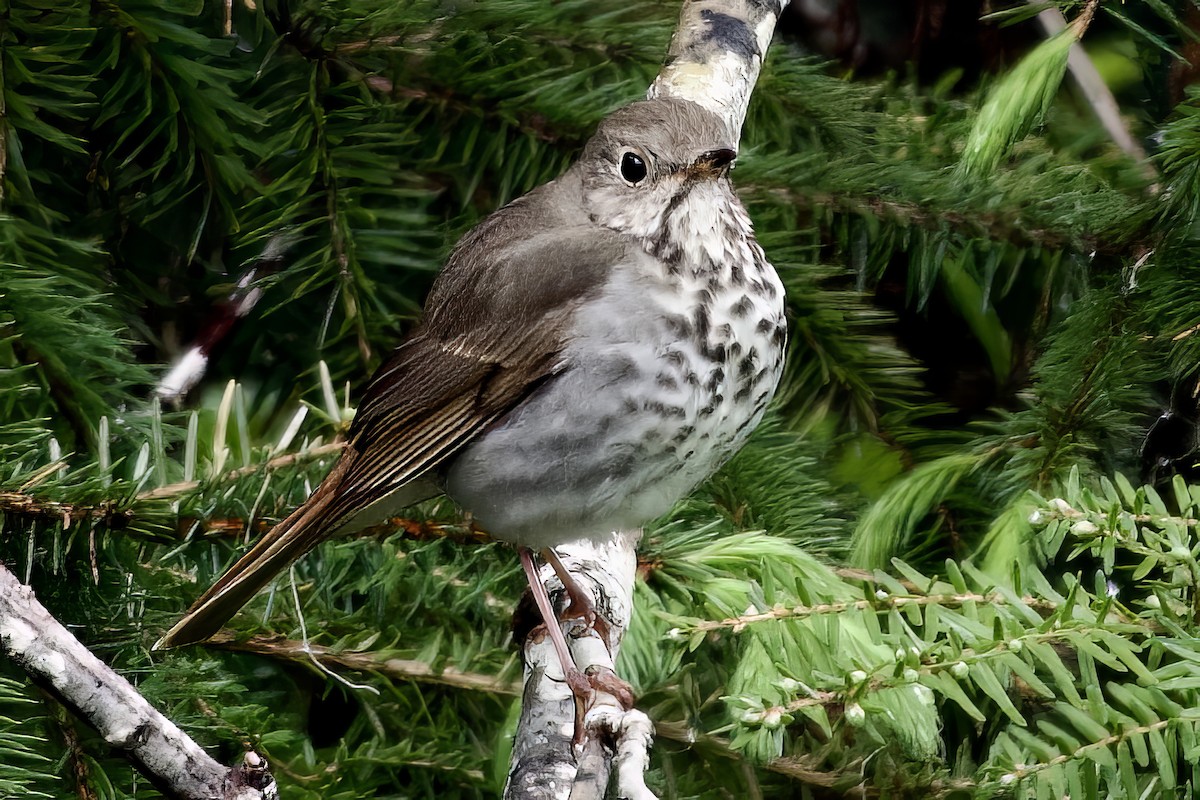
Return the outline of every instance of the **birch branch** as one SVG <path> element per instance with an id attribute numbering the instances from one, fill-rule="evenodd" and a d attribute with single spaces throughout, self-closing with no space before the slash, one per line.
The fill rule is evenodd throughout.
<path id="1" fill-rule="evenodd" d="M 68 708 L 95 728 L 111 746 L 123 751 L 156 784 L 183 800 L 262 800 L 276 797 L 276 786 L 264 763 L 255 753 L 248 753 L 242 766 L 225 768 L 147 702 L 136 689 L 84 647 L 36 599 L 31 589 L 21 584 L 11 572 L 0 563 L 0 651 L 30 675 L 35 682 L 51 690 Z"/>
<path id="2" fill-rule="evenodd" d="M 525 666 L 522 711 L 515 739 L 505 797 L 513 800 L 580 800 L 603 797 L 609 782 L 613 751 L 630 750 L 622 737 L 628 729 L 633 735 L 652 726 L 641 712 L 626 710 L 616 695 L 600 690 L 583 720 L 585 736 L 577 754 L 573 741 L 576 716 L 575 699 L 548 636 L 536 628 L 523 644 Z M 636 546 L 642 531 L 618 532 L 602 543 L 578 542 L 558 547 L 559 556 L 582 590 L 588 594 L 598 614 L 605 619 L 607 638 L 575 619 L 565 621 L 564 630 L 575 663 L 582 672 L 599 677 L 599 684 L 615 674 L 615 662 L 621 641 L 631 619 L 633 590 L 636 577 Z M 625 784 L 618 788 L 623 797 L 651 800 L 654 796 L 645 788 L 641 771 L 624 770 Z M 551 588 L 562 585 L 548 565 L 539 576 Z M 641 740 L 643 754 L 650 742 Z"/>
<path id="3" fill-rule="evenodd" d="M 685 0 L 678 27 L 670 45 L 666 63 L 647 93 L 650 98 L 663 96 L 692 101 L 723 117 L 737 142 L 745 118 L 749 100 L 771 40 L 777 19 L 789 0 L 770 0 L 766 2 L 747 0 Z"/>
<path id="4" fill-rule="evenodd" d="M 584 718 L 584 738 L 577 749 L 574 744 L 576 706 L 548 637 L 536 630 L 522 643 L 525 667 L 522 711 L 515 738 L 505 796 L 506 800 L 599 800 L 606 795 L 612 772 L 616 771 L 616 795 L 631 800 L 655 800 L 643 781 L 654 728 L 643 712 L 625 708 L 618 698 L 601 690 Z M 722 117 L 735 142 L 739 140 L 749 101 L 778 18 L 788 0 L 685 0 L 665 64 L 648 92 L 648 97 L 670 97 L 694 102 Z M 576 582 L 591 595 L 596 610 L 607 620 L 606 637 L 569 619 L 563 626 L 576 665 L 604 685 L 604 677 L 616 678 L 615 663 L 621 640 L 631 618 L 639 532 L 616 532 L 605 543 L 577 542 L 557 549 Z M 552 569 L 545 567 L 542 581 L 555 584 Z"/>

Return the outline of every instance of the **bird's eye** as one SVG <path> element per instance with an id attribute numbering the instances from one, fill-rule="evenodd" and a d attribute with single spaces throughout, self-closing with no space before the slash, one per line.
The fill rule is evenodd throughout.
<path id="1" fill-rule="evenodd" d="M 625 152 L 622 157 L 620 170 L 622 178 L 632 184 L 636 184 L 642 181 L 647 176 L 647 168 L 643 159 L 632 152 Z"/>

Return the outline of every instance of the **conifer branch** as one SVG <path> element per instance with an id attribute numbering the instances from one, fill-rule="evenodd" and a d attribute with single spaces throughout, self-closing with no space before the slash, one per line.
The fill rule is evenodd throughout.
<path id="1" fill-rule="evenodd" d="M 1147 735 L 1164 729 L 1177 720 L 1163 719 L 1155 722 L 1125 729 L 1120 732 L 1086 744 L 1071 752 L 1062 754 L 1047 761 L 1028 766 L 1018 766 L 1010 772 L 1000 777 L 999 782 L 1003 787 L 1032 776 L 1037 773 L 1079 758 L 1091 758 L 1090 753 L 1097 750 L 1109 748 L 1133 737 Z"/>
<path id="2" fill-rule="evenodd" d="M 102 520 L 107 524 L 121 525 L 132 517 L 132 511 L 118 509 L 115 503 L 103 503 L 96 505 L 81 505 L 40 499 L 33 495 L 19 492 L 0 492 L 0 513 L 6 513 L 55 519 L 61 522 L 64 528 L 69 528 L 75 520 L 86 519 Z"/>
<path id="3" fill-rule="evenodd" d="M 217 482 L 231 482 L 244 477 L 339 453 L 345 446 L 345 442 L 340 440 L 296 452 L 278 456 L 262 464 L 252 465 L 228 471 L 219 478 Z M 158 487 L 138 495 L 136 499 L 140 501 L 151 500 L 170 499 L 198 489 L 204 483 L 197 480 L 179 482 Z"/>
<path id="4" fill-rule="evenodd" d="M 79 736 L 65 708 L 55 702 L 56 707 L 55 719 L 67 749 L 68 761 L 79 800 L 100 800 L 91 784 L 91 769 L 79 739 Z"/>
<path id="5" fill-rule="evenodd" d="M 982 238 L 996 242 L 1004 242 L 1022 247 L 1071 248 L 1086 251 L 1121 254 L 1132 252 L 1142 245 L 1140 241 L 1130 245 L 1125 236 L 1118 241 L 1104 239 L 1094 234 L 1040 227 L 1024 219 L 1018 211 L 966 211 L 953 208 L 940 209 L 921 205 L 911 201 L 887 198 L 872 194 L 860 195 L 838 192 L 804 192 L 778 187 L 750 187 L 746 191 L 764 193 L 781 199 L 798 208 L 828 208 L 839 212 L 872 216 L 881 220 L 933 231 L 942 231 L 948 227 L 970 238 Z"/>
<path id="6" fill-rule="evenodd" d="M 206 642 L 206 646 L 232 651 L 243 652 L 299 663 L 310 663 L 313 658 L 325 666 L 376 674 L 391 680 L 425 683 L 501 695 L 519 695 L 520 687 L 516 682 L 485 674 L 462 672 L 450 666 L 437 670 L 429 663 L 419 660 L 395 658 L 370 652 L 338 652 L 323 646 L 285 638 L 256 636 L 248 639 L 239 639 L 227 633 L 221 633 Z"/>
<path id="7" fill-rule="evenodd" d="M 9 135 L 9 123 L 7 107 L 7 76 L 5 70 L 5 59 L 0 58 L 0 210 L 4 210 L 8 165 Z"/>
<path id="8" fill-rule="evenodd" d="M 1103 633 L 1106 628 L 1093 626 L 1073 626 L 1044 632 L 1034 631 L 1011 639 L 994 642 L 990 648 L 983 650 L 964 648 L 951 659 L 922 664 L 911 669 L 911 673 L 895 677 L 864 680 L 845 690 L 807 690 L 805 695 L 782 705 L 768 707 L 744 716 L 747 721 L 761 722 L 813 706 L 836 706 L 843 705 L 864 694 L 913 684 L 921 677 L 946 671 L 952 674 L 962 669 L 958 664 L 969 665 L 995 659 L 1009 653 L 1019 653 L 1025 645 L 1068 639 L 1079 633 Z"/>
<path id="9" fill-rule="evenodd" d="M 720 620 L 699 620 L 679 629 L 680 633 L 703 632 L 728 629 L 738 634 L 749 625 L 761 622 L 803 618 L 820 615 L 839 614 L 849 611 L 872 611 L 881 612 L 911 606 L 937 605 L 945 607 L 957 607 L 971 602 L 998 605 L 1008 604 L 1009 598 L 999 593 L 969 593 L 907 596 L 890 595 L 854 601 L 782 607 Z M 1057 604 L 1052 601 L 1025 595 L 1020 600 L 1025 606 L 1041 612 L 1052 613 L 1058 609 Z"/>
<path id="10" fill-rule="evenodd" d="M 69 528 L 75 520 L 84 519 L 100 520 L 115 527 L 123 527 L 137 514 L 134 508 L 120 508 L 120 501 L 114 501 L 91 505 L 77 504 L 43 499 L 24 490 L 35 481 L 27 481 L 18 492 L 0 492 L 0 512 L 54 519 L 62 523 L 64 528 Z M 265 462 L 236 469 L 224 473 L 215 483 L 230 483 L 245 477 L 340 453 L 346 443 L 340 440 L 275 457 Z M 191 479 L 153 488 L 137 495 L 134 501 L 141 502 L 172 499 L 192 492 L 202 487 L 206 482 Z M 415 537 L 418 532 L 433 535 L 418 523 L 406 520 L 399 520 L 395 523 L 407 530 L 412 529 Z M 61 469 L 62 464 L 56 461 L 42 471 Z M 244 531 L 244 522 L 237 530 Z"/>

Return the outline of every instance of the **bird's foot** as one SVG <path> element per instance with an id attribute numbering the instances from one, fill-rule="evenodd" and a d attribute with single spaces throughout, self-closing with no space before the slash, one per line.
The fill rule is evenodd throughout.
<path id="1" fill-rule="evenodd" d="M 584 673 L 573 664 L 565 670 L 565 679 L 574 696 L 574 723 L 572 743 L 577 746 L 582 744 L 587 733 L 586 718 L 589 711 L 601 705 L 611 708 L 613 703 L 603 701 L 600 695 L 605 694 L 613 698 L 622 712 L 628 712 L 634 707 L 635 697 L 631 686 L 606 667 L 592 666 Z"/>
<path id="2" fill-rule="evenodd" d="M 604 693 L 614 698 L 622 711 L 628 711 L 633 708 L 635 701 L 635 696 L 632 686 L 621 678 L 612 670 L 606 667 L 592 666 L 587 671 L 586 678 L 592 691 L 597 694 Z"/>
<path id="3" fill-rule="evenodd" d="M 607 647 L 611 647 L 610 630 L 608 620 L 598 612 L 590 594 L 583 589 L 551 547 L 540 552 L 546 562 L 550 565 L 562 584 L 569 603 L 557 617 L 561 621 L 578 618 L 582 620 L 585 626 L 597 632 Z"/>

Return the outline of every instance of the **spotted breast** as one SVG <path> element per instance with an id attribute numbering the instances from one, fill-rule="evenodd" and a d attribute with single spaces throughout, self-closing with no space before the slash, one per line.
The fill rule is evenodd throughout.
<path id="1" fill-rule="evenodd" d="M 598 289 L 575 307 L 560 373 L 454 459 L 446 476 L 447 493 L 473 514 L 492 535 L 537 549 L 571 537 L 602 536 L 613 530 L 635 528 L 664 513 L 735 453 L 762 417 L 781 375 L 786 330 L 781 282 L 752 235 L 749 219 L 726 179 L 695 184 L 641 235 L 624 235 L 624 250 Z"/>

